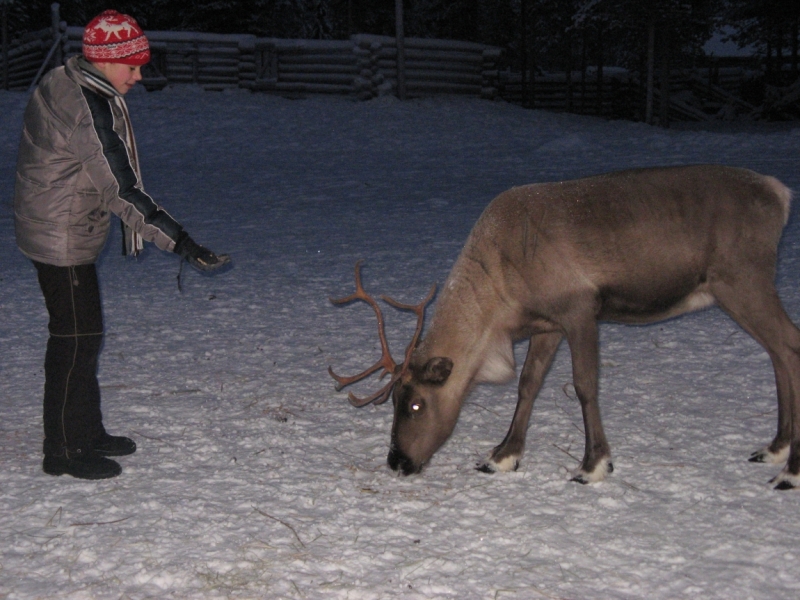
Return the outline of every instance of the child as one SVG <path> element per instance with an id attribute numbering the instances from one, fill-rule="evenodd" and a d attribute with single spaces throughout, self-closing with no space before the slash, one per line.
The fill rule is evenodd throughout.
<path id="1" fill-rule="evenodd" d="M 111 211 L 119 216 L 125 227 L 125 247 L 136 256 L 145 239 L 161 249 L 174 252 L 198 269 L 211 272 L 230 262 L 228 255 L 218 255 L 199 245 L 143 189 L 131 123 L 123 96 L 141 79 L 141 67 L 150 60 L 149 42 L 134 19 L 109 9 L 96 17 L 84 28 L 83 55 L 70 58 L 64 66 L 51 70 L 43 79 L 27 105 L 18 158 L 14 204 L 16 237 L 20 250 L 34 262 L 50 319 L 45 363 L 43 471 L 51 475 L 68 474 L 81 479 L 105 479 L 121 474 L 121 465 L 107 457 L 130 455 L 137 449 L 133 439 L 109 435 L 103 426 L 96 370 L 103 336 L 103 323 L 95 263 L 108 237 Z"/>

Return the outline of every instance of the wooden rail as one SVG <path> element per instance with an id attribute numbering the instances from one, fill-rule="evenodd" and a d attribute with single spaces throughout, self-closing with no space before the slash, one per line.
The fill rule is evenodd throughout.
<path id="1" fill-rule="evenodd" d="M 275 38 L 260 38 L 250 35 L 229 35 L 188 32 L 146 31 L 151 47 L 152 61 L 145 70 L 145 85 L 150 89 L 157 89 L 169 83 L 192 83 L 210 87 L 242 87 L 257 91 L 281 93 L 329 93 L 353 95 L 364 99 L 393 92 L 396 86 L 396 47 L 394 37 L 356 35 L 347 40 L 295 40 Z M 499 48 L 464 42 L 408 38 L 406 42 L 407 85 L 410 96 L 444 93 L 467 94 L 488 97 L 496 96 L 496 63 L 502 54 Z M 83 28 L 66 27 L 65 58 L 81 51 Z"/>
<path id="2" fill-rule="evenodd" d="M 346 40 L 318 40 L 263 38 L 247 35 L 162 31 L 147 31 L 153 60 L 143 69 L 145 88 L 156 91 L 171 83 L 196 84 L 208 89 L 243 88 L 258 91 L 291 95 L 311 93 L 349 95 L 362 99 L 397 93 L 397 45 L 394 37 L 358 34 Z M 500 48 L 462 41 L 406 38 L 404 46 L 406 91 L 408 97 L 441 94 L 457 94 L 488 98 L 498 98 L 540 109 L 632 119 L 642 119 L 643 91 L 640 83 L 632 73 L 609 69 L 599 83 L 594 72 L 535 76 L 523 97 L 520 73 L 497 70 L 503 52 Z M 719 69 L 672 74 L 671 81 L 670 118 L 700 120 L 725 112 L 741 114 L 755 109 L 738 99 L 733 89 L 742 82 L 742 70 Z M 13 42 L 9 51 L 8 89 L 27 90 L 37 73 L 81 52 L 83 28 L 62 26 L 56 32 L 53 27 L 30 33 Z M 56 38 L 63 40 L 57 52 L 52 52 Z"/>
<path id="3" fill-rule="evenodd" d="M 24 91 L 28 89 L 42 66 L 54 42 L 53 30 L 49 28 L 27 34 L 10 45 L 8 53 L 8 68 L 7 72 L 8 82 L 0 82 L 0 86 L 7 89 Z"/>

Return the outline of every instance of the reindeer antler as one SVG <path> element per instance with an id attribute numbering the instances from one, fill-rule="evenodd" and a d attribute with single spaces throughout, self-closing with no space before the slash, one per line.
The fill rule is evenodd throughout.
<path id="1" fill-rule="evenodd" d="M 379 405 L 387 400 L 395 384 L 404 373 L 409 363 L 410 357 L 418 341 L 423 325 L 425 307 L 433 298 L 436 288 L 435 283 L 426 298 L 419 305 L 409 305 L 400 303 L 387 296 L 380 296 L 383 300 L 395 308 L 414 311 L 417 316 L 417 326 L 411 342 L 406 349 L 402 365 L 397 365 L 391 355 L 386 337 L 383 316 L 377 301 L 365 292 L 361 283 L 360 268 L 362 261 L 358 260 L 355 266 L 355 275 L 356 291 L 352 294 L 340 299 L 329 299 L 335 305 L 348 303 L 355 300 L 362 300 L 368 303 L 373 309 L 377 317 L 379 337 L 382 351 L 382 355 L 379 360 L 366 370 L 356 375 L 348 377 L 342 377 L 335 374 L 329 365 L 328 372 L 337 382 L 336 387 L 337 391 L 351 384 L 361 380 L 376 372 L 382 367 L 383 371 L 378 379 L 382 379 L 388 374 L 392 375 L 390 381 L 379 390 L 367 398 L 358 398 L 351 391 L 348 395 L 351 404 L 357 407 L 361 407 L 373 402 Z"/>

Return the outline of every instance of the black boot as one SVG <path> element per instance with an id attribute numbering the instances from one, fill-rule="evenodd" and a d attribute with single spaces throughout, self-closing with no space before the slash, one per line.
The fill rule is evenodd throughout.
<path id="1" fill-rule="evenodd" d="M 124 456 L 132 454 L 136 451 L 136 443 L 131 439 L 127 437 L 110 435 L 104 431 L 101 437 L 96 440 L 92 446 L 94 453 L 104 457 L 115 456 Z"/>
<path id="2" fill-rule="evenodd" d="M 45 455 L 42 466 L 44 472 L 50 475 L 59 476 L 65 474 L 81 479 L 94 480 L 111 478 L 120 475 L 122 470 L 119 464 L 94 452 L 65 453 L 59 456 L 49 454 Z"/>

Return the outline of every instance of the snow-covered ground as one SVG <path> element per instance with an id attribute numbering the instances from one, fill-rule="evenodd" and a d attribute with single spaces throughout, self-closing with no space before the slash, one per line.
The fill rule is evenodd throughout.
<path id="1" fill-rule="evenodd" d="M 399 478 L 385 466 L 392 405 L 354 409 L 334 387 L 326 366 L 346 374 L 362 370 L 379 356 L 374 315 L 363 303 L 334 308 L 327 299 L 352 292 L 354 263 L 361 258 L 366 289 L 414 304 L 446 276 L 475 220 L 494 195 L 517 184 L 570 178 L 634 166 L 712 162 L 751 167 L 800 190 L 800 127 L 739 127 L 737 132 L 663 130 L 638 124 L 529 111 L 506 103 L 454 98 L 357 102 L 342 98 L 285 99 L 241 91 L 215 92 L 182 86 L 151 94 L 137 89 L 128 96 L 148 190 L 202 244 L 234 256 L 235 269 L 212 278 L 184 269 L 182 294 L 177 287 L 178 259 L 150 246 L 138 260 L 123 259 L 116 227 L 99 265 L 107 331 L 100 369 L 106 427 L 137 440 L 138 453 L 119 459 L 125 472 L 116 479 L 91 483 L 41 472 L 41 401 L 47 317 L 32 266 L 15 247 L 11 204 L 17 143 L 26 96 L 0 91 L 0 582 L 0 598 L 346 598 L 773 599 L 800 597 L 800 492 L 776 492 L 766 483 L 780 468 L 747 462 L 748 455 L 771 439 L 777 422 L 772 368 L 765 352 L 716 308 L 649 327 L 601 326 L 601 407 L 617 470 L 602 484 L 583 486 L 567 481 L 583 450 L 582 418 L 571 388 L 569 357 L 562 346 L 535 407 L 525 457 L 518 473 L 485 475 L 472 468 L 505 435 L 515 404 L 515 385 L 478 387 L 469 397 L 454 435 L 420 476 Z M 800 222 L 794 214 L 781 245 L 778 287 L 792 317 L 800 323 Z M 413 330 L 413 316 L 386 308 L 387 328 L 395 354 L 399 356 Z"/>

